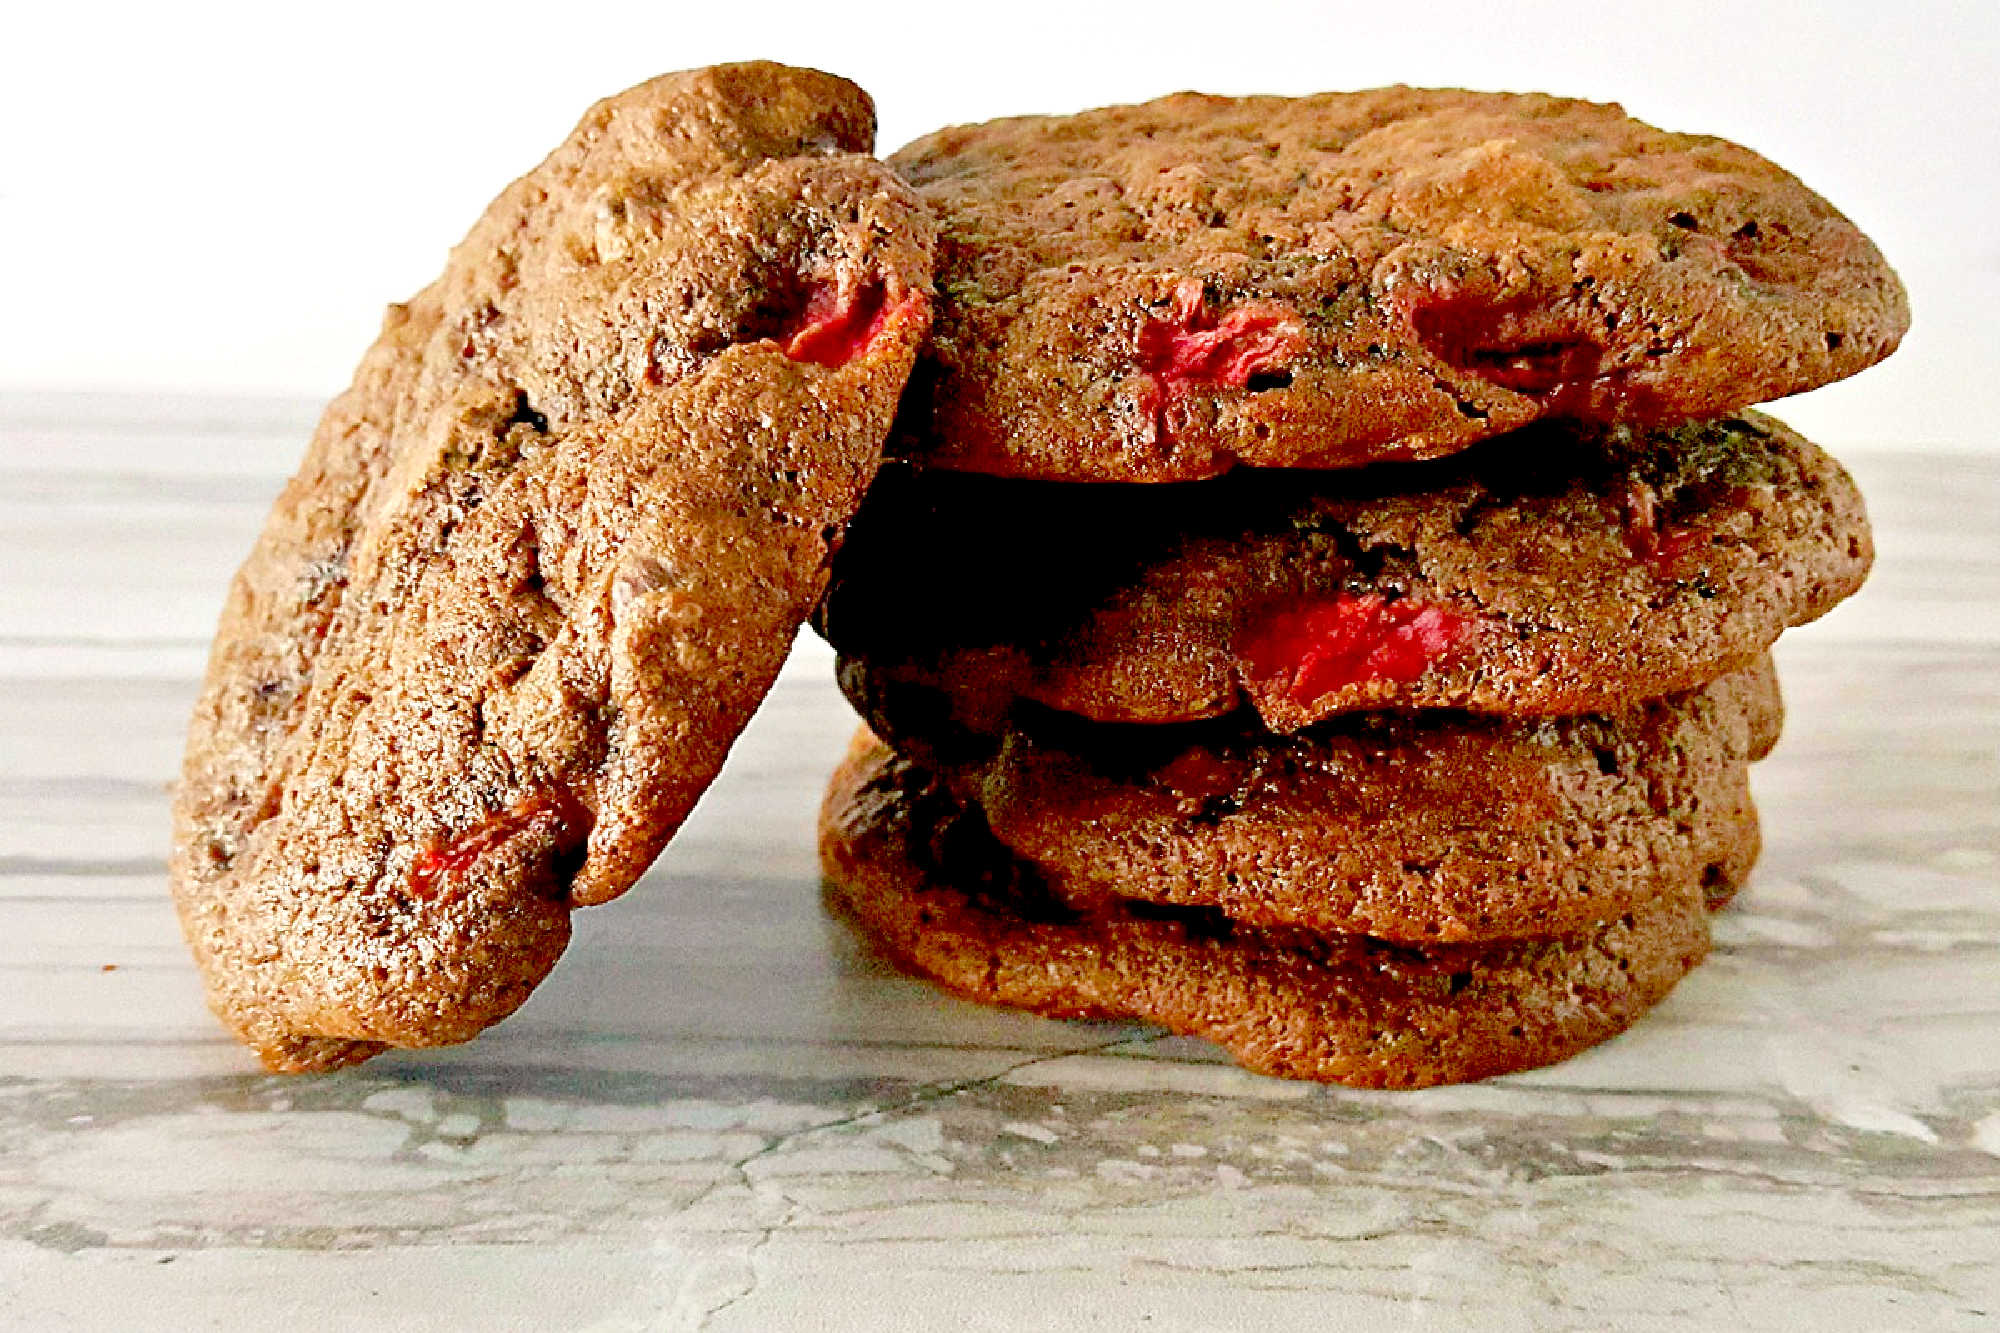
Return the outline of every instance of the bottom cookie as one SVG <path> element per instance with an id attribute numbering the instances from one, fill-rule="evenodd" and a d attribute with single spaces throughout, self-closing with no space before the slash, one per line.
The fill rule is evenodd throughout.
<path id="1" fill-rule="evenodd" d="M 1060 902 L 931 777 L 863 730 L 832 780 L 820 818 L 821 862 L 834 899 L 894 959 L 962 996 L 1060 1017 L 1130 1018 L 1210 1039 L 1256 1072 L 1366 1087 L 1410 1088 L 1477 1079 L 1556 1062 L 1624 1030 L 1706 955 L 1710 933 L 1700 885 L 1691 883 L 1592 930 L 1545 939 L 1414 948 L 1361 937 L 1239 925 L 1217 912 L 1114 900 L 1081 912 Z"/>

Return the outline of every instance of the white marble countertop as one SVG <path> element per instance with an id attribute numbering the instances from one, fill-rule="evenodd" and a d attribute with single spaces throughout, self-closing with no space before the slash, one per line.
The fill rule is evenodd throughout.
<path id="1" fill-rule="evenodd" d="M 1882 559 L 1862 596 L 1779 649 L 1791 711 L 1785 743 L 1756 773 L 1768 851 L 1706 964 L 1634 1032 L 1560 1067 L 1472 1086 L 1391 1095 L 1274 1082 L 1237 1071 L 1205 1046 L 1138 1027 L 1050 1022 L 952 1002 L 866 958 L 819 906 L 811 831 L 819 787 L 851 728 L 818 643 L 807 641 L 695 818 L 641 887 L 587 914 L 559 971 L 516 1017 L 473 1044 L 303 1080 L 263 1076 L 206 1015 L 164 891 L 167 789 L 221 589 L 311 425 L 310 404 L 0 397 L 0 1325 L 24 1328 L 987 1328 L 1974 1329 L 2000 1323 L 2000 458 L 1877 450 L 1850 457 L 1875 511 Z"/>

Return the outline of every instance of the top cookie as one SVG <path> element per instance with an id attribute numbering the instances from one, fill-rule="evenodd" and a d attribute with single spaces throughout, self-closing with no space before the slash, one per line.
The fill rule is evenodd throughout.
<path id="1" fill-rule="evenodd" d="M 1321 468 L 1436 457 L 1549 415 L 1650 426 L 1712 416 L 1837 380 L 1890 354 L 1908 323 L 1905 292 L 1874 245 L 1827 203 L 1763 157 L 1721 139 L 1656 131 L 1609 106 L 1549 97 L 1397 88 L 1295 99 L 1176 96 L 1062 118 L 1026 118 L 941 130 L 890 158 L 942 217 L 937 324 L 910 396 L 906 448 L 950 469 L 1059 480 L 1193 480 L 1245 465 Z"/>
<path id="2" fill-rule="evenodd" d="M 831 75 L 757 63 L 664 76 L 597 105 L 556 153 L 494 201 L 434 284 L 390 313 L 352 388 L 333 403 L 230 593 L 192 725 L 177 809 L 173 885 L 217 1012 L 276 1070 L 333 1068 L 382 1049 L 463 1041 L 517 1007 L 565 947 L 571 907 L 605 901 L 631 885 L 681 823 L 773 678 L 824 581 L 832 548 L 874 474 L 896 402 L 929 322 L 932 227 L 920 201 L 870 157 L 874 111 L 863 91 Z"/>

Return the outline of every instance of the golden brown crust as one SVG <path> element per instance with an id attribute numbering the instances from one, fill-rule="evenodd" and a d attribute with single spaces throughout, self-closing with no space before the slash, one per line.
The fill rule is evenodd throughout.
<path id="1" fill-rule="evenodd" d="M 863 732 L 832 782 L 821 816 L 821 856 L 829 890 L 872 940 L 900 963 L 969 998 L 1061 1017 L 1131 1017 L 1213 1040 L 1253 1071 L 1369 1087 L 1412 1087 L 1482 1078 L 1559 1061 L 1624 1029 L 1668 992 L 1708 951 L 1708 925 L 1700 893 L 1691 885 L 1593 930 L 1554 939 L 1412 949 L 1372 940 L 1238 926 L 1216 913 L 1112 905 L 1086 914 L 1066 910 L 923 773 Z"/>
<path id="2" fill-rule="evenodd" d="M 778 669 L 798 623 L 819 592 L 832 547 L 874 473 L 894 405 L 928 324 L 932 228 L 921 204 L 867 153 L 874 119 L 865 93 L 835 76 L 759 63 L 665 76 L 596 105 L 556 153 L 497 198 L 433 285 L 391 313 L 350 390 L 333 403 L 231 592 L 189 735 L 172 876 L 182 919 L 219 1015 L 276 1070 L 332 1068 L 391 1046 L 461 1042 L 515 1009 L 563 951 L 570 909 L 627 889 L 683 820 Z"/>
<path id="3" fill-rule="evenodd" d="M 1446 461 L 1332 474 L 1249 472 L 1186 486 L 1082 487 L 892 469 L 864 505 L 815 622 L 843 655 L 843 681 L 860 696 L 906 686 L 939 692 L 961 725 L 996 732 L 1019 698 L 1107 722 L 1178 722 L 1216 716 L 1250 704 L 1269 728 L 1288 732 L 1344 711 L 1447 707 L 1515 717 L 1607 712 L 1748 667 L 1787 628 L 1820 616 L 1861 585 L 1873 553 L 1862 497 L 1839 463 L 1774 420 L 1753 414 L 1671 430 L 1574 434 L 1540 426 L 1540 445 L 1496 439 Z M 1449 631 L 1398 660 L 1370 660 L 1398 647 L 1392 613 L 1418 608 Z M 1272 633 L 1323 611 L 1342 612 L 1322 635 Z"/>
<path id="4" fill-rule="evenodd" d="M 939 317 L 905 421 L 905 447 L 946 468 L 1046 479 L 1162 481 L 1213 476 L 1233 466 L 1343 467 L 1375 460 L 1433 458 L 1548 415 L 1655 425 L 1713 416 L 1842 378 L 1890 354 L 1909 321 L 1904 291 L 1876 248 L 1830 205 L 1764 158 L 1724 140 L 1656 131 L 1611 106 L 1539 96 L 1391 88 L 1293 99 L 1180 94 L 1142 105 L 943 129 L 890 158 L 943 216 Z"/>

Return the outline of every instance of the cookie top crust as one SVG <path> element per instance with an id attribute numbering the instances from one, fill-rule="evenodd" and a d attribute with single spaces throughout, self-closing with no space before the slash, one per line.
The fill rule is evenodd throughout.
<path id="1" fill-rule="evenodd" d="M 1859 587 L 1873 555 L 1863 501 L 1848 475 L 1826 454 L 1770 418 L 1752 414 L 1677 429 L 1600 431 L 1546 423 L 1438 461 L 1323 473 L 1258 470 L 1188 485 L 1082 487 L 893 468 L 865 505 L 815 622 L 841 654 L 851 691 L 917 685 L 947 696 L 959 725 L 995 733 L 1019 699 L 1109 722 L 1184 722 L 1252 706 L 1269 729 L 1287 732 L 1341 712 L 1383 708 L 1448 708 L 1518 716 L 1593 713 L 1688 689 L 1753 662 L 1786 628 L 1816 618 Z"/>
<path id="2" fill-rule="evenodd" d="M 830 74 L 752 63 L 664 76 L 597 104 L 551 157 L 496 198 L 432 286 L 391 310 L 351 389 L 333 402 L 231 589 L 192 724 L 177 804 L 173 891 L 216 1010 L 273 1070 L 329 1069 L 383 1049 L 460 1042 L 515 1009 L 564 949 L 571 907 L 602 902 L 629 888 L 680 825 L 764 693 L 824 583 L 831 552 L 876 471 L 895 406 L 929 322 L 934 227 L 925 206 L 869 153 L 875 116 L 865 92 Z"/>
<path id="3" fill-rule="evenodd" d="M 1398 87 L 1291 99 L 1177 94 L 1147 104 L 942 129 L 889 158 L 940 214 L 939 310 L 897 445 L 945 468 L 1057 480 L 1188 481 L 1242 465 L 1323 468 L 1436 457 L 1547 416 L 1651 426 L 1713 416 L 1841 379 L 1890 354 L 1909 322 L 1905 291 L 1874 245 L 1828 203 L 1760 155 L 1721 139 L 1657 131 L 1612 106 L 1552 97 Z"/>
<path id="4" fill-rule="evenodd" d="M 1364 937 L 1245 925 L 1216 912 L 1112 900 L 1081 912 L 1055 898 L 929 775 L 863 732 L 829 786 L 820 819 L 820 851 L 831 904 L 849 913 L 869 938 L 895 961 L 972 1000 L 1024 1008 L 1052 1017 L 1133 1018 L 1213 1040 L 1250 1070 L 1369 1087 L 1416 1087 L 1481 1078 L 1558 1061 L 1627 1027 L 1705 956 L 1710 941 L 1701 892 L 1690 885 L 1597 926 L 1566 936 L 1476 944 L 1397 945 Z"/>
<path id="5" fill-rule="evenodd" d="M 1244 715 L 1183 726 L 1111 726 L 1040 712 L 992 739 L 953 732 L 915 688 L 855 700 L 870 728 L 980 813 L 993 836 L 1034 869 L 1050 895 L 1084 909 L 1106 897 L 1217 910 L 1240 922 L 1424 943 L 1554 935 L 1582 929 L 1694 882 L 1715 890 L 1741 882 L 1758 847 L 1746 766 L 1775 745 L 1783 714 L 1769 657 L 1695 691 L 1605 714 L 1558 718 L 1502 718 L 1445 712 L 1347 714 L 1291 736 L 1273 736 Z"/>

